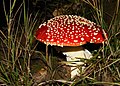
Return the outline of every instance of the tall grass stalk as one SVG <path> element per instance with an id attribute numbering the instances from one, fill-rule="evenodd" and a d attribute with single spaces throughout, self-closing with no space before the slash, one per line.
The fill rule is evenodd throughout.
<path id="1" fill-rule="evenodd" d="M 22 85 L 27 86 L 31 86 L 33 82 L 31 77 L 30 68 L 30 58 L 35 49 L 32 44 L 34 42 L 32 42 L 34 37 L 33 34 L 34 36 L 33 32 L 36 27 L 37 21 L 37 17 L 38 13 L 37 12 L 33 19 L 33 13 L 30 14 L 26 9 L 26 5 L 25 0 L 23 0 L 23 1 L 18 8 L 17 10 L 16 8 L 16 4 L 17 0 L 10 0 L 9 9 L 8 11 L 6 7 L 6 3 L 8 3 L 4 0 L 3 1 L 3 6 L 6 19 L 7 25 L 7 34 L 0 30 L 0 35 L 1 33 L 2 37 L 0 37 L 1 43 L 2 51 L 0 51 L 0 52 L 4 52 L 2 53 L 2 57 L 0 57 L 1 61 L 0 62 L 0 81 L 1 81 L 7 85 L 14 86 L 18 86 Z"/>

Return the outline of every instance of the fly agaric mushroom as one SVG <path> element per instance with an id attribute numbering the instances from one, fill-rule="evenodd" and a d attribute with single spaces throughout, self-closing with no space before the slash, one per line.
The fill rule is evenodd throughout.
<path id="1" fill-rule="evenodd" d="M 71 67 L 71 78 L 79 74 L 79 69 L 75 67 L 78 66 L 76 65 L 84 64 L 80 62 L 79 58 L 84 58 L 89 59 L 93 56 L 92 55 L 87 49 L 81 48 L 81 46 L 89 42 L 90 43 L 95 43 L 95 44 L 99 43 L 103 43 L 105 41 L 104 32 L 102 28 L 98 25 L 95 24 L 97 23 L 91 22 L 91 21 L 79 16 L 73 15 L 59 15 L 61 16 L 57 16 L 40 25 L 38 30 L 37 30 L 35 35 L 36 39 L 48 45 L 60 46 L 62 51 L 64 55 L 65 53 L 67 57 L 67 61 L 75 61 L 69 64 L 70 65 L 75 66 L 73 67 Z M 72 48 L 70 49 L 62 50 L 62 48 L 67 47 L 65 46 Z M 60 49 L 60 48 L 58 49 L 59 51 Z M 76 47 L 77 45 L 77 49 Z M 76 62 L 77 61 L 79 62 Z M 74 63 L 75 62 L 77 63 Z"/>

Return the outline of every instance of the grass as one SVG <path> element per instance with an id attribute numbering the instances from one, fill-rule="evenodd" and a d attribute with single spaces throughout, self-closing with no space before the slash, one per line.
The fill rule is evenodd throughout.
<path id="1" fill-rule="evenodd" d="M 37 20 L 35 19 L 37 15 L 37 12 L 34 18 L 32 18 L 32 14 L 28 14 L 25 7 L 25 3 L 24 0 L 23 1 L 20 5 L 16 12 L 14 14 L 13 10 L 15 9 L 15 3 L 18 1 L 14 0 L 13 2 L 13 4 L 11 0 L 10 1 L 10 9 L 8 12 L 6 9 L 6 4 L 4 0 L 3 1 L 4 11 L 6 19 L 7 25 L 7 34 L 6 34 L 1 31 L 1 35 L 2 33 L 3 37 L 1 37 L 2 42 L 1 43 L 1 52 L 3 52 L 3 56 L 0 59 L 1 59 L 0 64 L 0 76 L 1 74 L 0 80 L 7 85 L 16 86 L 23 85 L 28 86 L 32 85 L 32 79 L 30 79 L 31 75 L 30 70 L 30 58 L 34 50 L 34 47 L 32 46 L 33 34 L 33 29 L 35 28 Z M 22 23 L 20 22 L 25 21 Z M 25 15 L 22 15 L 23 14 Z"/>
<path id="2" fill-rule="evenodd" d="M 36 11 L 35 15 L 34 15 L 27 10 L 29 8 L 27 8 L 25 0 L 22 1 L 17 10 L 15 10 L 15 5 L 16 7 L 17 0 L 13 0 L 13 2 L 10 0 L 10 6 L 8 11 L 6 8 L 6 4 L 5 0 L 3 0 L 3 6 L 6 20 L 7 24 L 7 31 L 0 30 L 0 82 L 5 85 L 16 86 L 30 86 L 45 84 L 62 86 L 66 85 L 75 86 L 83 85 L 84 86 L 99 86 L 120 85 L 120 67 L 119 69 L 120 61 L 120 15 L 120 4 L 119 6 L 120 1 L 118 0 L 116 2 L 114 13 L 114 14 L 109 16 L 111 20 L 109 25 L 105 19 L 105 16 L 106 12 L 104 11 L 105 7 L 106 4 L 104 0 L 98 1 L 100 0 L 82 0 L 82 9 L 84 13 L 83 12 L 84 16 L 90 15 L 93 20 L 98 24 L 101 25 L 108 34 L 108 38 L 101 48 L 96 51 L 92 51 L 93 57 L 85 63 L 89 66 L 86 67 L 84 72 L 82 72 L 80 76 L 74 79 L 74 81 L 70 81 L 69 77 L 63 79 L 62 75 L 63 76 L 65 76 L 66 70 L 68 70 L 66 66 L 58 63 L 62 61 L 56 58 L 59 56 L 53 56 L 52 54 L 54 50 L 49 57 L 48 55 L 48 51 L 46 55 L 45 53 L 47 52 L 41 51 L 37 51 L 36 47 L 37 47 L 38 43 L 34 42 L 34 33 L 37 28 L 39 25 L 39 21 L 38 17 L 39 15 L 43 15 Z M 44 76 L 45 80 L 38 83 L 34 80 L 33 76 L 35 72 L 40 70 L 44 67 L 47 72 L 49 76 Z M 31 59 L 33 57 L 40 57 L 39 61 L 37 62 L 42 62 L 34 65 L 32 64 L 36 62 Z M 89 7 L 89 13 L 85 13 L 84 9 L 88 9 L 86 8 Z M 75 4 L 81 2 L 75 0 Z M 46 18 L 44 18 L 39 17 L 44 20 Z M 69 5 L 68 8 L 71 6 L 73 5 Z M 74 1 L 74 0 L 71 2 L 73 3 Z M 86 7 L 83 6 L 84 5 L 86 5 Z M 68 10 L 64 10 L 62 11 L 66 11 Z M 66 13 L 68 12 L 64 12 L 62 13 Z M 59 73 L 60 70 L 60 75 Z"/>

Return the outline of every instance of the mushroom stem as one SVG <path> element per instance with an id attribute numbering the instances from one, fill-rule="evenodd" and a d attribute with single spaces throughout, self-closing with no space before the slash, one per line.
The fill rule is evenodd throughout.
<path id="1" fill-rule="evenodd" d="M 86 59 L 90 59 L 92 56 L 92 54 L 86 49 L 78 51 L 76 51 L 70 52 L 72 51 L 68 52 L 63 52 L 63 54 L 67 56 L 66 59 L 67 57 L 68 65 L 72 66 L 71 67 L 71 78 L 74 78 L 75 76 L 80 74 L 80 69 L 77 67 L 84 64 L 84 62 L 81 62 L 80 59 L 82 58 Z M 82 68 L 82 72 L 84 69 L 84 65 Z M 69 64 L 69 62 L 70 62 L 70 63 Z"/>

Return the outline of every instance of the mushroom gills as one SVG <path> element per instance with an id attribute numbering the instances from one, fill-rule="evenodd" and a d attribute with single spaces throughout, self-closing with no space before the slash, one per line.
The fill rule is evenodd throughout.
<path id="1" fill-rule="evenodd" d="M 78 51 L 74 51 L 70 52 L 72 51 L 68 52 L 63 52 L 64 55 L 66 55 L 66 57 L 68 64 L 66 64 L 72 67 L 70 67 L 71 69 L 71 78 L 74 78 L 75 76 L 79 76 L 80 72 L 80 69 L 77 67 L 84 64 L 85 63 L 79 60 L 83 58 L 84 59 L 88 59 L 92 58 L 92 54 L 86 49 L 83 50 Z M 83 65 L 82 70 L 83 71 L 85 67 Z"/>

